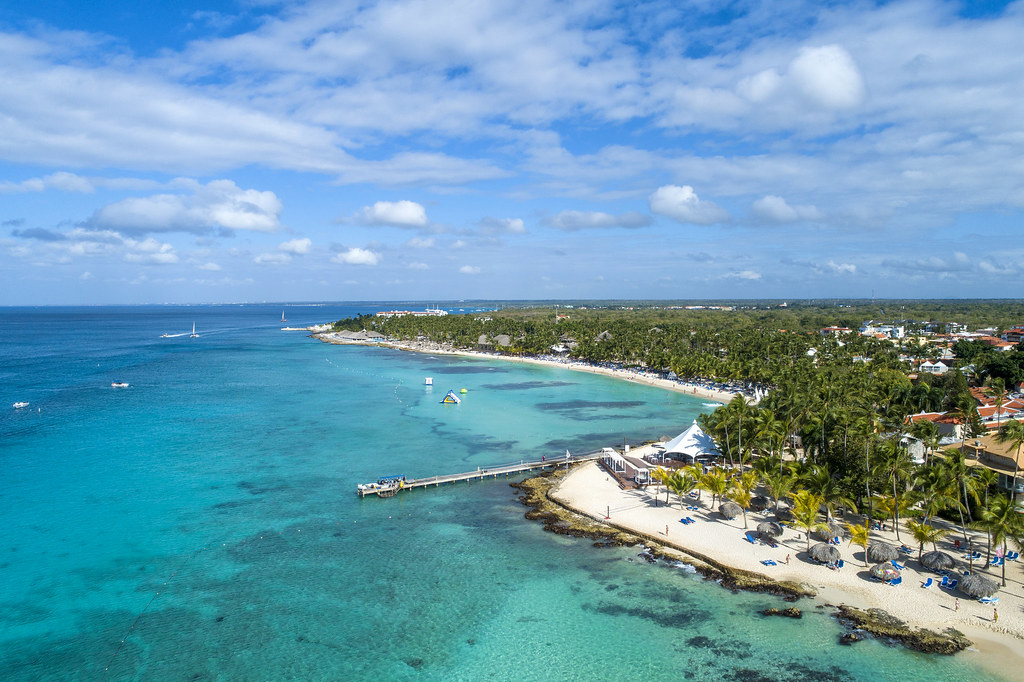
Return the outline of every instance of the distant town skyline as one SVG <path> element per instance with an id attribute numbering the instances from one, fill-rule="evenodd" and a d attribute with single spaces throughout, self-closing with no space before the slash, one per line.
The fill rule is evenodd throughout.
<path id="1" fill-rule="evenodd" d="M 869 299 L 873 298 L 1023 298 L 1021 217 L 1024 213 L 1024 51 L 1024 3 L 915 0 L 888 2 L 650 2 L 646 3 L 429 0 L 360 3 L 227 0 L 152 6 L 119 0 L 89 4 L 58 0 L 6 9 L 0 25 L 0 305 L 186 303 L 244 301 Z"/>

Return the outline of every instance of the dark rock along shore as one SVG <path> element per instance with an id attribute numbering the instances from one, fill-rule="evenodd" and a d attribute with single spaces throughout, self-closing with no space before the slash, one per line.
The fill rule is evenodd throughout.
<path id="1" fill-rule="evenodd" d="M 658 538 L 617 528 L 612 524 L 596 520 L 573 511 L 550 497 L 549 493 L 567 473 L 564 469 L 546 472 L 511 485 L 522 493 L 519 500 L 529 508 L 525 515 L 527 519 L 543 522 L 545 530 L 559 534 L 592 539 L 595 547 L 646 545 L 645 553 L 652 559 L 681 560 L 674 552 L 681 552 L 689 557 L 681 559 L 692 565 L 706 579 L 719 581 L 727 589 L 769 593 L 781 596 L 787 601 L 814 596 L 814 592 L 801 584 L 785 581 L 777 581 L 762 575 L 729 567 L 707 556 L 672 547 L 673 554 L 665 550 L 666 544 Z M 949 655 L 962 651 L 973 644 L 962 633 L 951 628 L 941 633 L 911 627 L 880 609 L 862 610 L 840 604 L 834 615 L 847 627 L 893 641 L 914 650 Z M 777 613 L 798 617 L 789 609 Z"/>

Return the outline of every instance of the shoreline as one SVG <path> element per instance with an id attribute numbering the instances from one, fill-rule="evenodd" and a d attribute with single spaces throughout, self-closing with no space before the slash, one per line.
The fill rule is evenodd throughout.
<path id="1" fill-rule="evenodd" d="M 519 357 L 466 349 L 456 349 L 432 343 L 382 341 L 368 341 L 348 340 L 331 336 L 331 332 L 317 331 L 309 327 L 312 337 L 324 343 L 335 345 L 354 345 L 389 348 L 400 351 L 449 355 L 536 365 L 602 375 L 695 396 L 719 403 L 727 403 L 737 395 L 744 393 L 711 388 L 702 385 L 675 381 L 651 376 L 638 371 L 596 366 L 576 361 L 562 361 L 538 357 Z M 748 395 L 747 402 L 754 402 Z"/>
<path id="2" fill-rule="evenodd" d="M 526 514 L 527 519 L 544 521 L 546 530 L 598 540 L 596 546 L 644 544 L 655 548 L 652 556 L 687 562 L 710 579 L 720 580 L 727 589 L 768 592 L 790 599 L 809 597 L 840 614 L 842 606 L 858 611 L 881 610 L 881 621 L 899 620 L 894 632 L 912 636 L 922 633 L 950 643 L 958 635 L 968 638 L 965 655 L 972 654 L 972 662 L 999 676 L 1024 665 L 1024 652 L 1017 646 L 1024 637 L 1024 625 L 1017 616 L 1024 610 L 1024 583 L 1008 578 L 1006 587 L 998 591 L 1005 620 L 997 625 L 991 622 L 992 608 L 965 598 L 960 600 L 960 611 L 953 612 L 954 594 L 943 592 L 935 585 L 928 590 L 918 587 L 928 577 L 936 578 L 934 573 L 915 570 L 917 554 L 905 558 L 904 585 L 896 588 L 864 579 L 863 553 L 844 543 L 840 548 L 848 566 L 842 571 L 832 571 L 799 558 L 786 567 L 781 558 L 806 554 L 804 541 L 794 541 L 795 531 L 789 529 L 779 543 L 780 556 L 757 554 L 756 560 L 738 555 L 769 552 L 767 545 L 751 545 L 743 539 L 743 518 L 727 521 L 702 504 L 699 524 L 686 526 L 679 523 L 680 508 L 650 506 L 656 497 L 644 491 L 622 491 L 593 462 L 574 467 L 553 490 L 544 492 L 544 498 L 562 512 L 534 509 Z M 634 371 L 532 357 L 516 357 L 478 351 L 449 349 L 436 344 L 356 341 L 333 338 L 311 328 L 312 337 L 325 343 L 384 347 L 403 351 L 507 361 L 594 373 L 725 403 L 741 394 L 652 377 Z M 700 527 L 716 527 L 721 532 L 701 543 L 679 541 Z M 648 520 L 616 518 L 633 508 L 656 513 Z M 580 491 L 573 488 L 584 471 L 598 471 L 588 482 Z M 872 538 L 899 545 L 891 533 L 873 532 Z M 770 569 L 760 565 L 759 558 L 775 558 L 780 564 Z M 512 485 L 524 491 L 532 481 L 544 478 L 543 474 Z M 766 516 L 748 513 L 751 531 Z M 734 532 L 730 542 L 723 542 L 720 536 L 730 526 Z M 603 516 L 610 507 L 613 519 L 608 523 Z M 952 637 L 941 633 L 947 629 L 956 630 Z M 879 633 L 878 637 L 893 639 L 892 635 Z M 900 645 L 916 648 L 904 639 Z M 928 604 L 930 597 L 942 602 Z M 566 521 L 571 514 L 577 521 Z"/>
<path id="3" fill-rule="evenodd" d="M 867 579 L 862 550 L 843 543 L 840 548 L 847 566 L 834 572 L 807 559 L 804 540 L 797 537 L 798 532 L 788 528 L 775 549 L 745 541 L 742 516 L 729 522 L 706 506 L 707 497 L 696 511 L 681 511 L 676 501 L 666 508 L 663 493 L 652 496 L 647 491 L 623 490 L 593 461 L 574 468 L 546 492 L 547 499 L 570 514 L 584 516 L 590 523 L 614 533 L 632 534 L 645 544 L 653 545 L 674 558 L 680 558 L 699 569 L 703 558 L 712 558 L 716 568 L 724 568 L 727 574 L 749 576 L 752 587 L 736 581 L 723 581 L 726 588 L 811 596 L 816 603 L 835 609 L 837 618 L 844 607 L 874 615 L 874 608 L 884 612 L 874 619 L 883 625 L 895 618 L 901 623 L 888 632 L 880 628 L 877 637 L 898 639 L 903 646 L 948 654 L 964 649 L 976 664 L 1001 676 L 1024 665 L 1024 652 L 1019 647 L 1024 631 L 1018 617 L 1024 598 L 1021 581 L 1007 578 L 1007 586 L 998 592 L 1003 620 L 997 624 L 990 620 L 994 609 L 960 595 L 958 612 L 953 610 L 958 594 L 942 591 L 935 585 L 928 589 L 919 587 L 924 580 L 937 574 L 917 569 L 916 554 L 900 557 L 905 565 L 903 586 L 893 587 Z M 769 515 L 747 512 L 750 530 Z M 875 532 L 872 537 L 895 543 L 894 534 Z M 687 515 L 698 520 L 694 524 L 682 525 L 678 518 Z M 760 564 L 761 559 L 775 559 L 779 565 L 768 568 Z M 871 632 L 871 626 L 857 626 Z M 788 553 L 790 565 L 783 563 Z"/>

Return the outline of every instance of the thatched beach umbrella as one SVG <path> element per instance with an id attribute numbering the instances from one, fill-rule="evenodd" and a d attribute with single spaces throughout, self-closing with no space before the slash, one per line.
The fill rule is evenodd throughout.
<path id="1" fill-rule="evenodd" d="M 815 560 L 821 563 L 833 563 L 838 561 L 841 557 L 839 550 L 835 547 L 826 543 L 818 543 L 810 548 L 810 556 Z"/>
<path id="2" fill-rule="evenodd" d="M 739 505 L 734 502 L 729 501 L 720 505 L 719 512 L 727 519 L 733 519 L 741 514 L 743 510 Z"/>
<path id="3" fill-rule="evenodd" d="M 760 522 L 757 527 L 758 532 L 763 536 L 778 537 L 782 535 L 783 529 L 781 525 L 775 522 L 769 521 Z"/>
<path id="4" fill-rule="evenodd" d="M 794 515 L 792 511 L 788 507 L 784 507 L 780 506 L 775 512 L 775 518 L 780 522 L 789 522 L 794 520 Z"/>
<path id="5" fill-rule="evenodd" d="M 890 581 L 900 576 L 900 571 L 894 567 L 891 563 L 879 563 L 871 568 L 870 571 L 871 575 L 883 581 Z"/>
<path id="6" fill-rule="evenodd" d="M 768 497 L 762 496 L 756 496 L 752 498 L 749 506 L 752 511 L 760 512 L 768 508 L 772 503 Z"/>
<path id="7" fill-rule="evenodd" d="M 825 527 L 816 529 L 812 532 L 812 536 L 818 539 L 826 541 L 836 537 L 845 537 L 849 534 L 845 526 L 837 522 L 833 522 Z"/>
<path id="8" fill-rule="evenodd" d="M 989 597 L 999 590 L 998 584 L 994 581 L 977 574 L 972 574 L 962 578 L 959 583 L 959 589 L 965 594 L 973 598 Z"/>
<path id="9" fill-rule="evenodd" d="M 951 569 L 955 567 L 956 563 L 954 559 L 950 554 L 940 551 L 932 551 L 923 554 L 920 563 L 925 567 L 934 571 L 939 571 Z"/>
<path id="10" fill-rule="evenodd" d="M 887 562 L 896 559 L 899 555 L 898 549 L 894 546 L 883 543 L 871 543 L 868 548 L 867 553 L 868 559 L 873 562 Z"/>

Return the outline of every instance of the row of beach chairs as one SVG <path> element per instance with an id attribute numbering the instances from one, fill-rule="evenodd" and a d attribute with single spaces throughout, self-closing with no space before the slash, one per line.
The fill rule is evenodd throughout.
<path id="1" fill-rule="evenodd" d="M 680 519 L 680 523 L 683 523 L 684 525 L 688 525 L 696 522 L 693 518 L 689 517 L 685 517 Z"/>

